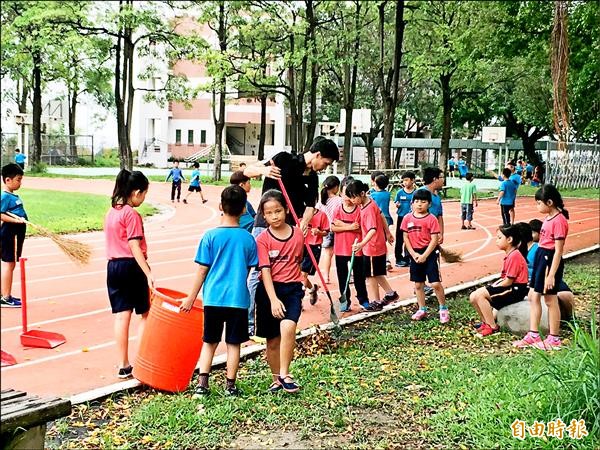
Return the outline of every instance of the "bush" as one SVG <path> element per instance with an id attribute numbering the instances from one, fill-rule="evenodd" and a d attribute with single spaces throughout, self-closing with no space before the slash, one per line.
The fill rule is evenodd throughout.
<path id="1" fill-rule="evenodd" d="M 33 173 L 38 174 L 47 173 L 47 164 L 46 164 L 42 162 L 37 162 L 39 163 L 34 163 L 31 167 L 30 171 Z"/>

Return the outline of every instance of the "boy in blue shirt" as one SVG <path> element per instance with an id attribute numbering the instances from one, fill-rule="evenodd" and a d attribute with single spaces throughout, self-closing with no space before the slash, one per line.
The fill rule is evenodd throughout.
<path id="1" fill-rule="evenodd" d="M 170 171 L 165 181 L 168 182 L 170 178 L 172 180 L 171 197 L 171 201 L 174 202 L 175 200 L 175 193 L 177 190 L 177 201 L 180 202 L 181 190 L 181 183 L 186 180 L 179 166 L 179 161 L 174 159 L 173 163 L 173 167 Z"/>
<path id="2" fill-rule="evenodd" d="M 397 212 L 398 217 L 397 221 L 396 232 L 395 250 L 396 268 L 409 267 L 409 256 L 404 245 L 403 233 L 401 230 L 401 224 L 404 216 L 411 212 L 411 207 L 415 186 L 414 182 L 416 177 L 413 172 L 406 172 L 402 175 L 403 187 L 397 191 L 394 202 L 398 209 Z"/>
<path id="3" fill-rule="evenodd" d="M 249 201 L 246 201 L 246 207 L 244 212 L 240 218 L 240 227 L 245 228 L 248 232 L 252 233 L 256 213 L 252 205 Z M 247 195 L 251 189 L 251 185 L 250 178 L 243 174 L 243 170 L 240 170 L 233 173 L 230 178 L 230 185 L 238 185 L 243 188 Z"/>
<path id="4" fill-rule="evenodd" d="M 199 192 L 202 200 L 202 203 L 206 203 L 208 201 L 204 198 L 200 184 L 200 180 L 199 163 L 194 161 L 193 166 L 194 170 L 193 170 L 191 175 L 190 184 L 188 188 L 188 192 L 184 198 L 183 201 L 184 204 L 187 204 L 187 198 L 194 192 Z"/>
<path id="5" fill-rule="evenodd" d="M 501 206 L 501 212 L 503 223 L 503 225 L 511 225 L 515 217 L 511 217 L 511 212 L 514 208 L 517 190 L 515 183 L 510 180 L 511 174 L 511 169 L 505 167 L 502 172 L 503 176 L 503 180 L 499 188 L 498 204 Z"/>
<path id="6" fill-rule="evenodd" d="M 239 219 L 245 208 L 247 197 L 246 192 L 238 185 L 225 187 L 221 195 L 221 207 L 223 214 L 220 226 L 206 232 L 200 242 L 195 260 L 199 266 L 190 294 L 183 301 L 180 309 L 185 312 L 190 311 L 201 288 L 204 311 L 204 342 L 199 362 L 199 383 L 195 394 L 200 396 L 209 394 L 208 381 L 214 354 L 225 329 L 225 341 L 227 345 L 226 383 L 225 394 L 236 396 L 241 393 L 235 384 L 239 365 L 241 344 L 249 339 L 248 330 L 248 310 L 250 299 L 246 282 L 250 268 L 258 264 L 257 248 L 253 236 L 239 226 Z"/>
<path id="7" fill-rule="evenodd" d="M 14 155 L 15 162 L 23 171 L 24 169 L 24 165 L 25 161 L 27 158 L 25 154 L 21 153 L 20 149 L 16 148 L 15 151 L 15 157 Z"/>
<path id="8" fill-rule="evenodd" d="M 27 215 L 24 209 L 22 200 L 13 192 L 20 189 L 24 172 L 20 166 L 13 162 L 2 167 L 1 174 L 4 186 L 0 199 L 0 219 L 2 223 L 0 227 L 1 273 L 1 294 L 0 301 L 1 307 L 10 307 L 17 308 L 21 306 L 21 301 L 11 295 L 14 270 L 17 262 L 21 255 L 25 236 Z"/>

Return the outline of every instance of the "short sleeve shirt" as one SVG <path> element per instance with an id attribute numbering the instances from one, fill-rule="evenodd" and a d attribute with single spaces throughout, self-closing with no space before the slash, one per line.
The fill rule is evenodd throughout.
<path id="1" fill-rule="evenodd" d="M 133 258 L 133 254 L 129 246 L 129 240 L 140 240 L 140 247 L 145 257 L 147 257 L 147 246 L 145 238 L 142 217 L 134 208 L 129 205 L 124 205 L 110 208 L 105 218 L 104 224 L 106 253 L 108 259 L 123 258 Z"/>
<path id="2" fill-rule="evenodd" d="M 401 228 L 402 232 L 407 232 L 410 243 L 413 249 L 426 249 L 431 241 L 431 235 L 440 233 L 440 226 L 438 220 L 433 214 L 429 213 L 422 217 L 416 217 L 413 213 L 409 213 L 402 221 Z"/>
<path id="3" fill-rule="evenodd" d="M 344 231 L 335 233 L 334 245 L 333 250 L 335 255 L 340 256 L 352 256 L 352 246 L 356 239 L 361 240 L 361 230 L 360 228 L 354 231 Z M 350 211 L 346 210 L 344 204 L 340 204 L 333 213 L 333 220 L 338 220 L 347 225 L 354 223 L 358 223 L 360 226 L 360 209 L 357 205 Z M 362 251 L 357 253 L 357 257 L 362 255 Z"/>
<path id="4" fill-rule="evenodd" d="M 247 279 L 250 268 L 258 265 L 257 246 L 252 236 L 245 230 L 239 227 L 219 227 L 207 231 L 200 241 L 195 259 L 196 263 L 208 267 L 208 271 L 202 289 L 203 305 L 210 306 L 241 308 L 248 308 L 250 304 L 250 297 L 247 285 Z"/>
<path id="5" fill-rule="evenodd" d="M 18 195 L 6 191 L 2 191 L 0 198 L 0 212 L 5 213 L 9 212 L 17 216 L 25 218 L 27 220 L 28 218 L 24 208 L 23 203 L 21 199 Z"/>
<path id="6" fill-rule="evenodd" d="M 403 188 L 397 191 L 395 199 L 395 203 L 399 204 L 397 213 L 400 218 L 406 215 L 411 212 L 411 207 L 414 191 L 407 193 Z"/>
<path id="7" fill-rule="evenodd" d="M 363 240 L 367 233 L 372 229 L 376 230 L 375 234 L 367 244 L 362 249 L 364 255 L 371 257 L 385 255 L 387 251 L 386 244 L 385 232 L 383 227 L 388 225 L 383 223 L 383 219 L 381 215 L 381 211 L 372 199 L 368 204 L 362 207 L 360 213 L 361 217 L 360 221 L 362 236 Z"/>
<path id="8" fill-rule="evenodd" d="M 324 205 L 320 202 L 317 203 L 316 207 L 325 213 L 330 223 L 333 219 L 333 213 L 336 208 L 343 203 L 341 196 L 334 196 L 327 199 L 327 201 Z"/>
<path id="9" fill-rule="evenodd" d="M 15 153 L 15 158 L 14 158 L 16 163 L 18 164 L 22 164 L 25 162 L 26 158 L 26 156 L 22 153 L 17 153 L 16 155 Z"/>
<path id="10" fill-rule="evenodd" d="M 539 243 L 539 247 L 546 249 L 553 250 L 555 249 L 555 242 L 558 240 L 566 240 L 568 233 L 568 221 L 562 213 L 560 213 L 551 218 L 546 218 L 543 223 L 540 232 Z"/>
<path id="11" fill-rule="evenodd" d="M 473 202 L 473 195 L 475 194 L 476 190 L 476 185 L 472 182 L 468 182 L 462 186 L 460 191 L 461 195 L 461 203 L 464 204 L 472 204 Z"/>
<path id="12" fill-rule="evenodd" d="M 184 179 L 183 174 L 180 168 L 175 168 L 175 167 L 170 170 L 168 177 L 167 175 L 167 181 L 170 177 L 174 183 L 177 183 Z"/>
<path id="13" fill-rule="evenodd" d="M 510 180 L 504 180 L 500 185 L 499 191 L 504 192 L 502 199 L 501 197 L 500 201 L 500 205 L 506 205 L 506 206 L 515 204 L 517 188 L 515 184 Z"/>
<path id="14" fill-rule="evenodd" d="M 533 274 L 533 266 L 535 258 L 535 255 L 538 248 L 538 243 L 533 243 L 529 250 L 528 249 L 527 259 L 528 273 L 528 277 L 530 280 Z"/>
<path id="15" fill-rule="evenodd" d="M 323 235 L 312 235 L 312 229 L 317 229 L 321 231 L 329 231 L 330 225 L 329 220 L 327 216 L 323 211 L 317 210 L 313 217 L 309 223 L 309 229 L 306 238 L 306 242 L 310 245 L 321 245 L 323 241 Z"/>
<path id="16" fill-rule="evenodd" d="M 258 251 L 259 269 L 266 268 L 270 268 L 273 281 L 282 283 L 301 282 L 302 278 L 300 266 L 303 254 L 303 236 L 301 230 L 296 227 L 292 227 L 292 232 L 288 238 L 283 240 L 276 238 L 268 228 L 258 236 L 256 240 Z"/>
<path id="17" fill-rule="evenodd" d="M 248 200 L 246 203 L 246 211 L 240 217 L 240 226 L 249 232 L 252 232 L 254 224 L 256 213 L 251 203 Z"/>
<path id="18" fill-rule="evenodd" d="M 521 174 L 515 173 L 509 177 L 509 180 L 513 182 L 517 188 L 517 191 L 520 186 L 522 182 Z"/>
<path id="19" fill-rule="evenodd" d="M 381 211 L 387 219 L 391 219 L 389 208 L 391 197 L 389 192 L 384 190 L 385 191 L 379 191 L 375 190 L 371 195 L 372 198 L 375 202 Z"/>
<path id="20" fill-rule="evenodd" d="M 200 185 L 200 173 L 198 169 L 194 169 L 191 175 L 190 186 L 195 187 L 199 187 Z"/>
<path id="21" fill-rule="evenodd" d="M 519 250 L 514 249 L 504 258 L 501 276 L 502 279 L 511 278 L 515 284 L 527 284 L 528 280 L 527 262 Z"/>
<path id="22" fill-rule="evenodd" d="M 432 198 L 432 202 L 429 208 L 429 212 L 436 217 L 444 216 L 443 215 L 443 210 L 442 203 L 440 197 L 436 194 L 430 191 L 431 193 Z M 426 185 L 419 188 L 420 189 L 427 189 Z"/>

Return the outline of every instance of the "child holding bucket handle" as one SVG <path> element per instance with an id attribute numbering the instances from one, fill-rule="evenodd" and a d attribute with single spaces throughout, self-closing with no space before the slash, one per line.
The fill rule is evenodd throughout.
<path id="1" fill-rule="evenodd" d="M 246 210 L 247 194 L 239 184 L 225 187 L 221 194 L 220 208 L 223 213 L 220 226 L 206 232 L 200 241 L 195 260 L 198 268 L 190 294 L 183 301 L 179 310 L 186 312 L 190 311 L 201 288 L 204 311 L 204 326 L 203 345 L 199 363 L 199 382 L 194 396 L 203 396 L 209 393 L 209 376 L 215 351 L 220 342 L 225 328 L 225 341 L 227 345 L 226 394 L 235 396 L 241 393 L 235 384 L 239 365 L 241 344 L 249 340 L 248 329 L 248 309 L 250 305 L 250 297 L 246 282 L 250 268 L 258 265 L 257 248 L 254 239 L 245 229 L 240 227 L 240 217 Z"/>
<path id="2" fill-rule="evenodd" d="M 142 336 L 145 322 L 150 306 L 148 286 L 153 287 L 154 277 L 147 262 L 147 248 L 141 216 L 134 209 L 143 203 L 148 190 L 149 182 L 145 175 L 139 171 L 129 172 L 123 168 L 117 176 L 111 201 L 112 205 L 105 218 L 104 225 L 107 260 L 107 285 L 112 311 L 115 316 L 114 332 L 119 356 L 118 378 L 129 378 L 133 372 L 128 357 L 129 330 L 131 317 L 133 311 L 142 316 L 137 335 Z"/>

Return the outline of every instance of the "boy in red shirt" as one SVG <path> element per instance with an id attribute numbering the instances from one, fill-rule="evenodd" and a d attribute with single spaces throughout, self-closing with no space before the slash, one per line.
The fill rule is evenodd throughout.
<path id="1" fill-rule="evenodd" d="M 317 210 L 309 223 L 308 228 L 308 232 L 305 241 L 310 247 L 317 263 L 319 263 L 323 239 L 329 232 L 329 221 L 326 214 L 322 210 Z M 314 305 L 317 300 L 319 284 L 310 282 L 309 275 L 312 276 L 316 273 L 316 269 L 308 253 L 305 247 L 303 260 L 301 266 L 304 287 L 308 291 L 310 304 Z"/>
<path id="2" fill-rule="evenodd" d="M 414 192 L 413 201 L 413 211 L 405 216 L 402 222 L 401 229 L 403 231 L 406 248 L 410 256 L 410 280 L 415 283 L 415 291 L 419 308 L 417 312 L 411 316 L 412 320 L 423 320 L 428 315 L 425 303 L 425 293 L 424 289 L 426 278 L 430 283 L 439 302 L 439 317 L 441 323 L 447 323 L 450 319 L 449 311 L 445 303 L 445 296 L 444 289 L 441 283 L 441 277 L 439 263 L 439 244 L 440 226 L 436 217 L 428 212 L 432 201 L 431 191 L 424 189 L 420 189 Z"/>

